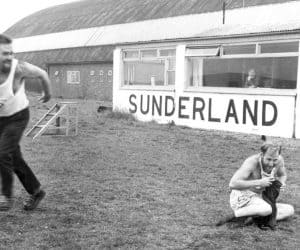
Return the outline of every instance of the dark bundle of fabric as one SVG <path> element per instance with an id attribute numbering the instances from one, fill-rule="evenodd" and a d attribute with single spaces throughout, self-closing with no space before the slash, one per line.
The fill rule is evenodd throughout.
<path id="1" fill-rule="evenodd" d="M 275 180 L 270 187 L 266 187 L 265 191 L 263 191 L 262 196 L 265 201 L 271 205 L 272 209 L 272 214 L 262 217 L 258 217 L 254 219 L 255 223 L 262 229 L 266 228 L 267 227 L 273 229 L 271 230 L 275 230 L 276 226 L 276 216 L 277 214 L 276 201 L 279 195 L 281 186 L 282 186 L 281 182 L 277 180 Z"/>

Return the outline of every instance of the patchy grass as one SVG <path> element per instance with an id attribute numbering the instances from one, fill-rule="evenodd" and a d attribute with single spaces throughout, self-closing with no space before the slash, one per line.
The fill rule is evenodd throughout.
<path id="1" fill-rule="evenodd" d="M 246 157 L 257 152 L 261 143 L 259 136 L 182 128 L 175 126 L 145 123 L 97 112 L 97 103 L 80 100 L 80 110 L 79 135 L 75 137 L 53 136 L 43 136 L 35 141 L 25 137 L 22 142 L 24 156 L 46 189 L 48 195 L 35 212 L 24 212 L 21 205 L 25 192 L 17 180 L 15 189 L 16 205 L 11 211 L 0 213 L 0 249 L 300 249 L 299 232 L 300 213 L 299 208 L 300 195 L 299 182 L 300 175 L 299 166 L 300 159 L 299 140 L 276 138 L 272 138 L 281 142 L 289 175 L 288 186 L 285 192 L 281 194 L 280 201 L 293 204 L 297 210 L 294 217 L 280 223 L 277 231 L 262 231 L 253 226 L 242 227 L 235 224 L 230 224 L 217 228 L 213 224 L 218 218 L 230 212 L 228 182 L 234 172 Z M 51 104 L 38 104 L 33 98 L 32 103 L 32 121 L 30 125 L 40 117 Z"/>
<path id="2" fill-rule="evenodd" d="M 134 115 L 123 111 L 116 110 L 114 111 L 110 111 L 106 112 L 105 117 L 117 120 L 120 119 L 128 121 L 136 121 L 136 119 Z"/>

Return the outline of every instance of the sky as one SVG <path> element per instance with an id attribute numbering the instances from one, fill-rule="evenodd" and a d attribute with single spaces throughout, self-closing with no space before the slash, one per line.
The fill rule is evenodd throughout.
<path id="1" fill-rule="evenodd" d="M 66 3 L 78 1 L 79 0 L 8 0 L 4 1 L 1 1 L 0 12 L 0 33 L 4 32 L 6 30 L 14 24 L 23 18 L 33 13 L 46 8 L 49 7 Z"/>

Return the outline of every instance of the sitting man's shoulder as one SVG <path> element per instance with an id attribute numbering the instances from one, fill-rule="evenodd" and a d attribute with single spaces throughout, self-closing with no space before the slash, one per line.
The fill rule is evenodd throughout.
<path id="1" fill-rule="evenodd" d="M 251 162 L 255 163 L 259 162 L 260 157 L 261 159 L 260 154 L 255 154 L 250 156 L 244 161 L 247 162 Z"/>
<path id="2" fill-rule="evenodd" d="M 243 166 L 249 168 L 254 168 L 252 169 L 256 168 L 259 163 L 260 156 L 259 154 L 255 154 L 255 155 L 250 156 L 244 161 Z"/>

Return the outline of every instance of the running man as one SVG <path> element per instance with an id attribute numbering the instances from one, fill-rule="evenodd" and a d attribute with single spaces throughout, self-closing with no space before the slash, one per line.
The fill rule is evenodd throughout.
<path id="1" fill-rule="evenodd" d="M 45 191 L 41 189 L 41 184 L 23 158 L 21 152 L 19 143 L 29 120 L 29 102 L 25 93 L 24 83 L 26 78 L 35 78 L 39 79 L 42 85 L 44 94 L 40 99 L 43 103 L 50 100 L 50 81 L 47 73 L 43 70 L 31 64 L 13 59 L 12 40 L 7 36 L 0 34 L 0 171 L 1 181 L 0 210 L 5 211 L 10 209 L 13 205 L 13 174 L 16 174 L 22 184 L 29 195 L 28 199 L 24 203 L 23 209 L 28 210 L 32 210 L 36 208 L 45 195 Z"/>

